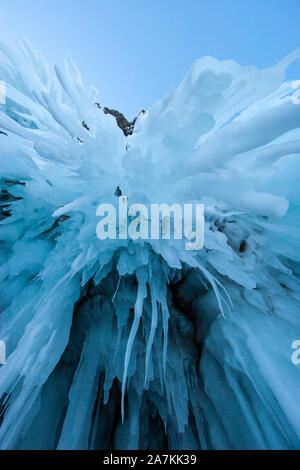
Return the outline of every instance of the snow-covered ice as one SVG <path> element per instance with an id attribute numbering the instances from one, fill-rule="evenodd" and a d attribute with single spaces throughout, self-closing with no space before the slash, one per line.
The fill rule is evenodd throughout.
<path id="1" fill-rule="evenodd" d="M 132 135 L 126 138 L 114 119 L 96 106 L 94 92 L 86 93 L 77 68 L 71 63 L 52 72 L 42 58 L 26 42 L 14 47 L 0 42 L 0 79 L 6 84 L 6 101 L 0 105 L 0 340 L 6 342 L 6 364 L 0 367 L 0 449 L 283 449 L 300 449 L 300 369 L 291 361 L 293 341 L 300 339 L 300 184 L 300 106 L 293 101 L 294 83 L 284 81 L 287 67 L 300 56 L 299 50 L 265 71 L 207 57 L 197 60 L 180 85 L 138 118 Z M 116 204 L 115 188 L 119 187 L 131 203 L 201 203 L 205 205 L 205 246 L 201 251 L 187 252 L 180 240 L 98 240 L 96 208 L 103 203 Z"/>

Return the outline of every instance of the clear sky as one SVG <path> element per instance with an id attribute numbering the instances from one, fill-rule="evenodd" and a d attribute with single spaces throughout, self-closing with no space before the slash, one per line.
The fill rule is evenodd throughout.
<path id="1" fill-rule="evenodd" d="M 195 60 L 203 55 L 211 55 L 219 59 L 234 59 L 243 65 L 270 66 L 300 45 L 300 0 L 0 0 L 0 37 L 5 38 L 26 38 L 42 53 L 49 63 L 62 64 L 63 57 L 72 57 L 81 71 L 86 86 L 94 85 L 99 91 L 99 101 L 104 105 L 116 108 L 131 118 L 142 108 L 146 108 L 165 95 L 173 85 L 177 85 Z M 300 63 L 289 70 L 289 78 L 300 78 Z"/>

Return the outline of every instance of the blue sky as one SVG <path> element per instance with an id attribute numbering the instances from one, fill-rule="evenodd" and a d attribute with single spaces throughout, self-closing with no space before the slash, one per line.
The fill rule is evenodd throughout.
<path id="1" fill-rule="evenodd" d="M 119 109 L 131 118 L 142 108 L 146 108 L 166 94 L 172 86 L 178 84 L 190 67 L 194 60 L 203 55 L 211 55 L 219 59 L 233 59 L 244 65 L 269 66 L 300 45 L 300 0 L 71 0 L 2 0 L 0 11 L 0 29 L 2 38 L 26 38 L 44 55 L 48 62 L 61 65 L 64 57 L 72 57 L 79 67 L 86 85 L 94 85 L 99 91 L 99 100 L 102 104 Z M 291 67 L 288 78 L 300 78 L 300 63 Z"/>

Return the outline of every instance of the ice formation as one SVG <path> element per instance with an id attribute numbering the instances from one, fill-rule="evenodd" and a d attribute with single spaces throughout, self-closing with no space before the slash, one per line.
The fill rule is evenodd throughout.
<path id="1" fill-rule="evenodd" d="M 0 368 L 0 449 L 300 449 L 300 369 L 291 361 L 293 342 L 300 339 L 299 239 L 300 233 L 300 107 L 291 98 L 296 88 L 285 79 L 286 68 L 300 55 L 299 50 L 265 71 L 207 57 L 197 60 L 180 85 L 138 118 L 132 135 L 125 136 L 113 117 L 95 105 L 95 91 L 86 94 L 76 67 L 71 63 L 53 73 L 27 43 L 14 47 L 0 43 L 0 78 L 6 85 L 6 104 L 0 105 L 0 283 L 0 340 L 6 342 L 7 363 Z M 98 240 L 96 208 L 100 203 L 116 203 L 115 188 L 120 188 L 132 203 L 188 203 L 195 201 L 205 204 L 205 248 L 190 253 L 179 240 Z"/>

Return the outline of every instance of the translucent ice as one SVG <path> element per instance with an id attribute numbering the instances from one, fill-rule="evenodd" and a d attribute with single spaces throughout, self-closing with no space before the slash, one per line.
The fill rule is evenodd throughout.
<path id="1" fill-rule="evenodd" d="M 94 93 L 86 93 L 75 65 L 51 72 L 41 57 L 26 43 L 13 47 L 0 43 L 0 79 L 6 83 L 6 103 L 0 105 L 0 340 L 6 342 L 6 363 L 0 367 L 0 449 L 300 449 L 299 370 L 292 361 L 292 343 L 300 337 L 299 239 L 300 235 L 300 106 L 292 102 L 293 84 L 284 80 L 286 67 L 300 55 L 298 50 L 272 68 L 260 71 L 254 67 L 242 67 L 232 61 L 221 62 L 209 57 L 198 59 L 179 87 L 138 117 L 133 134 L 126 138 L 113 117 L 96 107 Z M 205 205 L 205 248 L 191 253 L 180 240 L 99 240 L 96 235 L 98 204 L 116 202 L 116 187 L 133 203 L 190 203 L 196 201 Z"/>

